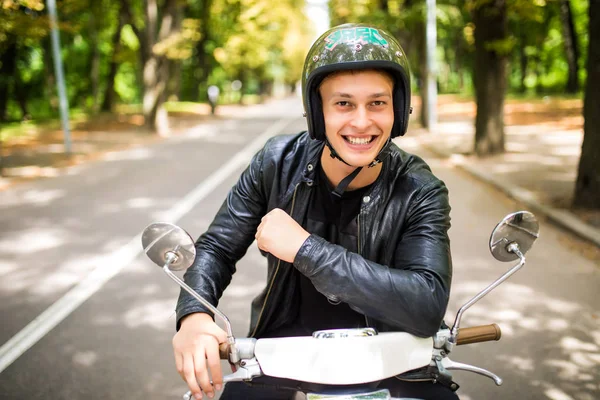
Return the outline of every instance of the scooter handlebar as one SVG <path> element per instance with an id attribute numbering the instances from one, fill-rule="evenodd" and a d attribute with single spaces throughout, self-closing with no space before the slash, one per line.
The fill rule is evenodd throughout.
<path id="1" fill-rule="evenodd" d="M 224 360 L 228 360 L 229 358 L 229 353 L 230 345 L 227 343 L 223 343 L 219 344 L 219 351 L 220 359 Z"/>
<path id="2" fill-rule="evenodd" d="M 457 345 L 461 345 L 491 341 L 498 341 L 501 337 L 501 328 L 496 324 L 491 324 L 489 325 L 484 325 L 465 328 L 461 328 L 458 333 L 457 341 Z M 230 347 L 229 343 L 221 343 L 219 346 L 219 350 L 220 358 L 224 360 L 229 360 Z"/>
<path id="3" fill-rule="evenodd" d="M 457 345 L 462 345 L 490 341 L 498 341 L 501 337 L 501 331 L 500 327 L 496 324 L 489 324 L 491 325 L 486 325 L 464 328 L 460 328 L 457 339 Z"/>

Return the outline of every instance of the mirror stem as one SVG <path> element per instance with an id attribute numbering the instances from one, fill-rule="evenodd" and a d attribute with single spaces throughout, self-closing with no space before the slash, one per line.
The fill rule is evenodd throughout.
<path id="1" fill-rule="evenodd" d="M 507 247 L 507 251 L 515 254 L 519 257 L 520 261 L 518 264 L 513 267 L 498 279 L 460 308 L 458 312 L 453 326 L 451 330 L 451 336 L 450 340 L 452 343 L 456 343 L 460 323 L 463 313 L 474 304 L 519 270 L 525 263 L 525 257 L 521 252 L 517 243 L 512 241 Z"/>
<path id="2" fill-rule="evenodd" d="M 225 325 L 227 333 L 227 337 L 230 350 L 230 357 L 229 361 L 233 364 L 237 364 L 240 360 L 232 330 L 231 324 L 227 316 L 220 311 L 197 293 L 190 287 L 173 273 L 169 268 L 170 264 L 177 260 L 177 255 L 173 252 L 170 251 L 166 253 L 166 262 L 162 270 L 173 280 L 203 305 L 211 311 L 223 321 Z"/>

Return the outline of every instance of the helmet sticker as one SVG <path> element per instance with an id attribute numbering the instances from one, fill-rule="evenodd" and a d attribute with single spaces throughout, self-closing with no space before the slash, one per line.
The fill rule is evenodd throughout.
<path id="1" fill-rule="evenodd" d="M 361 44 L 359 45 L 372 44 L 379 45 L 385 48 L 388 48 L 388 43 L 380 34 L 377 29 L 369 27 L 355 27 L 351 28 L 348 28 L 337 30 L 333 32 L 325 38 L 326 45 L 325 48 L 331 52 L 339 43 L 346 43 L 352 45 Z"/>

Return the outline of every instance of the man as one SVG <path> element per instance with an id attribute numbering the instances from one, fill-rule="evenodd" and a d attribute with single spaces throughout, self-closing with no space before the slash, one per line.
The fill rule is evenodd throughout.
<path id="1" fill-rule="evenodd" d="M 313 331 L 332 328 L 374 327 L 381 331 L 399 330 L 423 337 L 432 336 L 439 328 L 447 306 L 451 277 L 451 259 L 447 233 L 450 223 L 447 189 L 422 160 L 399 149 L 390 140 L 406 133 L 410 111 L 410 80 L 408 62 L 400 45 L 385 31 L 362 25 L 343 25 L 326 31 L 313 45 L 306 58 L 302 87 L 308 130 L 297 135 L 273 137 L 256 155 L 231 191 L 208 230 L 197 240 L 197 258 L 185 276 L 186 282 L 215 305 L 235 270 L 235 265 L 255 239 L 268 260 L 268 281 L 264 290 L 252 303 L 250 337 L 264 337 L 310 335 Z M 202 398 L 202 391 L 212 399 L 215 390 L 221 390 L 222 376 L 219 364 L 218 345 L 226 336 L 205 308 L 183 291 L 177 306 L 178 332 L 173 339 L 177 368 L 196 398 Z M 221 397 L 225 399 L 282 399 L 292 397 L 290 392 L 253 388 L 239 382 L 228 384 Z M 394 392 L 400 385 L 403 393 L 434 393 L 435 398 L 457 398 L 451 391 L 433 383 L 406 383 L 393 378 L 382 383 Z M 209 370 L 215 385 L 210 384 Z"/>

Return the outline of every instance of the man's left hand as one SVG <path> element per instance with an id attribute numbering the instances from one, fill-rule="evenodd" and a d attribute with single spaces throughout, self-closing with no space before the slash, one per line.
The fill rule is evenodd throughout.
<path id="1" fill-rule="evenodd" d="M 302 228 L 294 219 L 283 210 L 276 208 L 271 211 L 262 218 L 261 223 L 258 228 L 255 236 L 259 248 L 286 262 L 293 263 L 296 255 L 303 243 L 310 235 L 307 231 Z"/>

